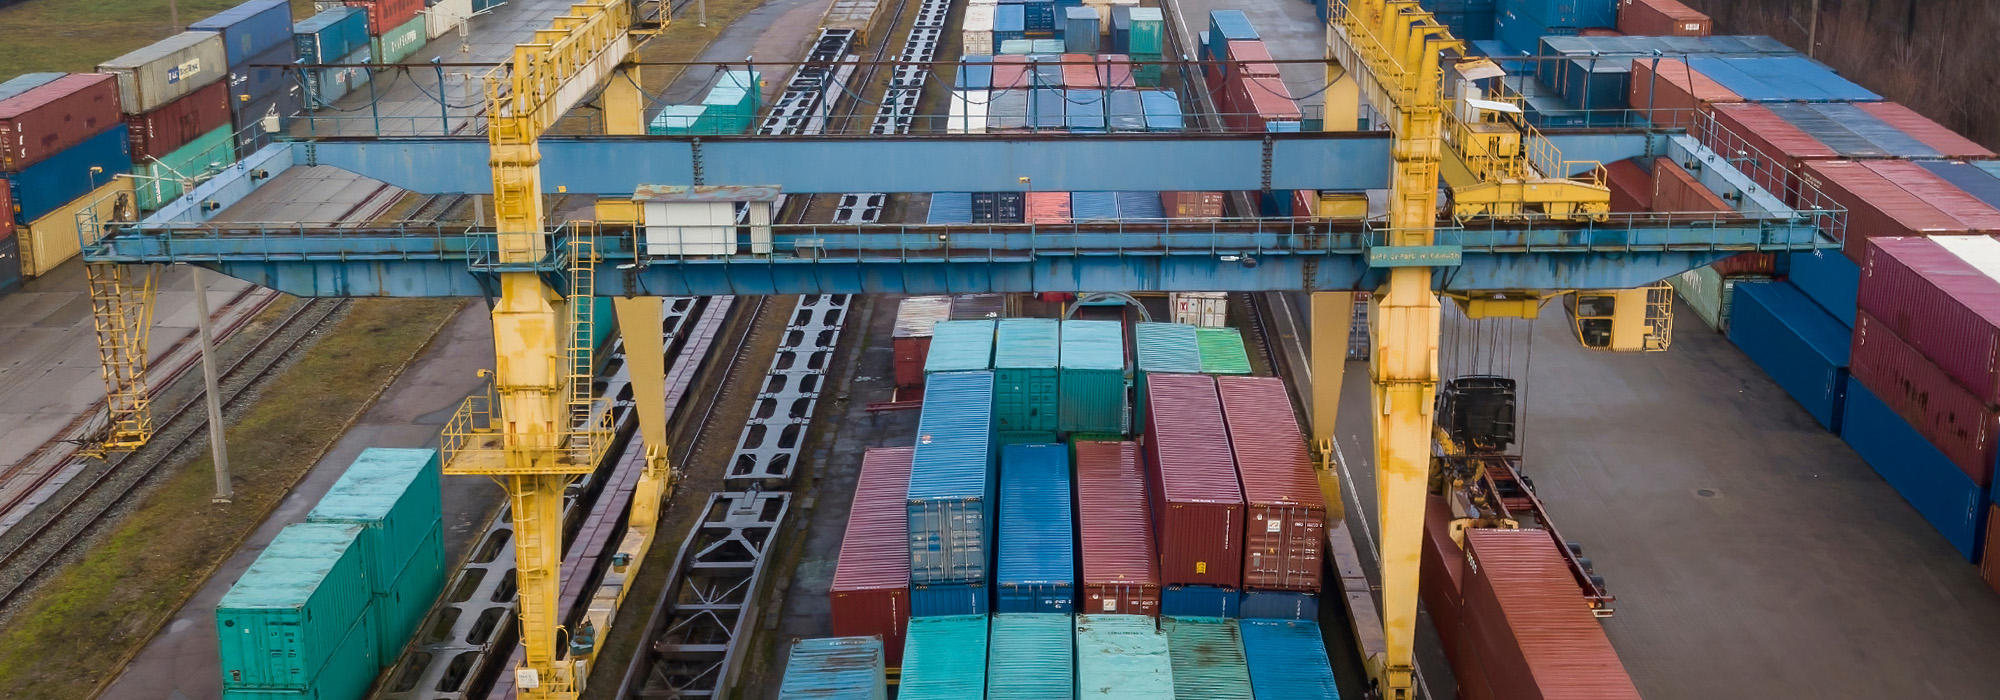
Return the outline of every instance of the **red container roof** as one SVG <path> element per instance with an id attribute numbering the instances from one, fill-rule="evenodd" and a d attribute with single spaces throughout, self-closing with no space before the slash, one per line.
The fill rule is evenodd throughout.
<path id="1" fill-rule="evenodd" d="M 1717 121 L 1740 137 L 1760 139 L 1777 149 L 1777 153 L 1762 154 L 1773 157 L 1784 156 L 1793 159 L 1838 158 L 1839 153 L 1763 106 L 1755 103 L 1725 103 L 1712 105 Z"/>
<path id="2" fill-rule="evenodd" d="M 1146 495 L 1145 478 L 1140 468 L 1137 446 L 1131 442 L 1074 442 L 1079 537 L 1082 545 L 1082 577 L 1085 584 L 1125 583 L 1158 586 L 1159 576 Z"/>
<path id="3" fill-rule="evenodd" d="M 1172 503 L 1242 504 L 1243 496 L 1233 463 L 1230 443 L 1214 378 L 1206 375 L 1152 373 L 1147 375 L 1149 439 L 1156 442 L 1163 499 Z"/>
<path id="4" fill-rule="evenodd" d="M 1280 78 L 1269 76 L 1246 76 L 1241 78 L 1244 85 L 1243 94 L 1248 97 L 1249 103 L 1244 111 L 1252 112 L 1267 120 L 1297 120 L 1302 117 L 1298 106 L 1292 99 L 1288 89 Z"/>
<path id="5" fill-rule="evenodd" d="M 1702 102 L 1719 103 L 1736 103 L 1742 101 L 1740 96 L 1712 79 L 1690 68 L 1683 60 L 1659 58 L 1634 60 L 1634 85 L 1643 87 L 1645 81 L 1657 80 L 1677 87 Z M 1647 105 L 1634 103 L 1633 109 L 1645 109 Z"/>
<path id="6" fill-rule="evenodd" d="M 11 119 L 88 88 L 98 83 L 116 80 L 116 76 L 104 73 L 72 73 L 0 102 L 0 120 Z M 117 96 L 112 96 L 113 107 L 118 107 Z"/>
<path id="7" fill-rule="evenodd" d="M 1867 102 L 1856 104 L 1860 109 L 1893 126 L 1949 158 L 1993 158 L 1996 154 L 1988 149 L 1901 104 L 1892 102 Z"/>
<path id="8" fill-rule="evenodd" d="M 1025 195 L 1025 218 L 1028 223 L 1067 223 L 1072 218 L 1070 193 L 1066 192 L 1030 192 Z"/>
<path id="9" fill-rule="evenodd" d="M 1846 193 L 1846 198 L 1834 193 L 1836 202 L 1848 208 L 1867 207 L 1877 210 L 1914 232 L 1954 233 L 1968 231 L 1964 224 L 1857 162 L 1849 161 L 1813 161 L 1805 164 L 1805 173 Z M 1901 232 L 1879 231 L 1861 231 L 1864 236 L 1871 234 L 1894 235 Z M 1858 232 L 1850 228 L 1850 237 Z"/>
<path id="10" fill-rule="evenodd" d="M 907 588 L 910 584 L 907 490 L 914 450 L 908 447 L 868 449 L 865 454 L 830 590 L 834 592 L 891 588 Z"/>
<path id="11" fill-rule="evenodd" d="M 1917 163 L 1898 160 L 1861 161 L 1863 166 L 1960 222 L 1971 230 L 1987 232 L 2000 231 L 2000 211 Z"/>
<path id="12" fill-rule="evenodd" d="M 1221 376 L 1216 381 L 1245 501 L 1253 505 L 1292 504 L 1324 509 L 1325 505 L 1284 381 L 1278 377 Z"/>
<path id="13" fill-rule="evenodd" d="M 1467 593 L 1468 608 L 1489 592 L 1499 608 L 1493 611 L 1511 634 L 1511 640 L 1486 639 L 1482 645 L 1513 643 L 1527 668 L 1516 671 L 1502 667 L 1511 655 L 1499 648 L 1483 648 L 1487 676 L 1497 695 L 1510 698 L 1571 698 L 1597 700 L 1639 700 L 1639 694 L 1599 622 L 1582 602 L 1580 589 L 1546 532 L 1535 530 L 1505 530 L 1474 528 L 1465 532 L 1474 582 Z"/>

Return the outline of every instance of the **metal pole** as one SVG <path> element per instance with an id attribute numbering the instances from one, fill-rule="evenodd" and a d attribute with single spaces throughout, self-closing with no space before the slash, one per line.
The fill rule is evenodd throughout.
<path id="1" fill-rule="evenodd" d="M 375 80 L 368 66 L 374 60 L 372 56 L 370 59 L 363 61 L 363 65 L 360 71 L 360 75 L 367 77 L 371 102 L 370 107 L 376 137 L 382 136 L 379 109 L 379 102 L 376 92 Z"/>
<path id="2" fill-rule="evenodd" d="M 705 0 L 698 0 L 698 11 L 699 13 L 698 26 L 704 28 L 708 26 L 707 22 Z"/>
<path id="3" fill-rule="evenodd" d="M 450 135 L 448 104 L 449 102 L 445 76 L 441 63 L 441 57 L 434 57 L 431 61 L 437 74 L 438 82 L 438 93 L 440 105 L 441 125 L 441 135 Z"/>
<path id="4" fill-rule="evenodd" d="M 170 21 L 171 31 L 178 33 L 185 29 L 178 20 L 178 15 L 177 0 L 169 0 Z"/>
<path id="5" fill-rule="evenodd" d="M 1813 57 L 1817 46 L 1816 35 L 1821 6 L 1821 0 L 1813 0 L 1811 6 L 1811 14 L 1808 25 L 1808 38 L 1806 50 L 1807 57 Z"/>
<path id="6" fill-rule="evenodd" d="M 193 265 L 192 283 L 194 290 L 202 363 L 211 452 L 215 473 L 216 492 L 213 501 L 226 504 L 233 497 L 233 493 L 225 443 L 224 428 L 213 350 L 212 330 L 204 268 Z"/>

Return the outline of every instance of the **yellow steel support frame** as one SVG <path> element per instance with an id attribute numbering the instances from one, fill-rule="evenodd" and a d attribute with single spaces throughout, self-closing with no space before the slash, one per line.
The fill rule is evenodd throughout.
<path id="1" fill-rule="evenodd" d="M 150 330 L 155 298 L 157 265 L 133 266 L 99 263 L 86 265 L 95 331 L 106 392 L 107 426 L 100 440 L 82 447 L 81 454 L 100 457 L 115 451 L 130 451 L 144 445 L 151 437 L 150 401 L 146 379 Z"/>
<path id="2" fill-rule="evenodd" d="M 1366 662 L 1371 677 L 1382 696 L 1391 700 L 1411 700 L 1414 670 L 1412 654 L 1418 596 L 1419 553 L 1430 461 L 1440 310 L 1429 267 L 1399 267 L 1390 271 L 1388 283 L 1372 297 L 1370 306 L 1372 423 L 1375 451 L 1384 643 Z M 1329 49 L 1353 65 L 1360 88 L 1385 113 L 1394 138 L 1388 246 L 1427 246 L 1435 243 L 1436 193 L 1443 148 L 1440 53 L 1459 48 L 1459 43 L 1412 0 L 1351 0 L 1336 11 Z M 1332 342 L 1315 323 L 1314 346 Z"/>
<path id="3" fill-rule="evenodd" d="M 1340 485 L 1340 473 L 1335 459 L 1334 440 L 1354 306 L 1354 294 L 1350 292 L 1315 292 L 1311 294 L 1310 347 L 1311 427 L 1318 479 L 1330 520 L 1344 519 L 1344 502 Z"/>

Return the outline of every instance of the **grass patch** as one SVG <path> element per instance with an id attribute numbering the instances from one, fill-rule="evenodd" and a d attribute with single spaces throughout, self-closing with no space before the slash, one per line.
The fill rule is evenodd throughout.
<path id="1" fill-rule="evenodd" d="M 228 506 L 212 506 L 213 470 L 207 454 L 178 468 L 93 548 L 82 561 L 57 573 L 0 632 L 0 696 L 54 700 L 90 698 L 100 683 L 114 677 L 122 660 L 147 642 L 151 634 L 260 523 L 305 472 L 465 303 L 458 299 L 401 300 L 363 299 L 298 361 L 263 388 L 256 402 L 228 431 L 235 498 Z"/>
<path id="2" fill-rule="evenodd" d="M 0 8 L 0 35 L 0 81 L 28 72 L 92 72 L 96 65 L 182 31 L 188 25 L 241 3 L 242 0 L 28 0 Z M 311 0 L 291 0 L 294 16 L 300 20 L 313 14 Z M 179 28 L 170 24 L 169 1 L 178 1 Z"/>

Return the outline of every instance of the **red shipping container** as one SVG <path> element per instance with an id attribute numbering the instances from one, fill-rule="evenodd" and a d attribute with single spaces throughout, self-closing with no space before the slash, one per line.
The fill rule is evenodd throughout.
<path id="1" fill-rule="evenodd" d="M 15 232 L 15 227 L 13 206 L 11 198 L 11 188 L 6 186 L 0 186 L 0 241 L 12 236 Z"/>
<path id="2" fill-rule="evenodd" d="M 1644 212 L 1652 210 L 1652 176 L 1634 159 L 1623 159 L 1603 166 L 1605 180 L 1609 186 L 1611 197 L 1611 212 Z"/>
<path id="3" fill-rule="evenodd" d="M 1160 206 L 1167 211 L 1167 218 L 1176 219 L 1222 219 L 1222 203 L 1227 197 L 1220 192 L 1160 192 Z"/>
<path id="4" fill-rule="evenodd" d="M 1103 85 L 1103 74 L 1094 56 L 1087 54 L 1068 53 L 1060 56 L 1063 86 L 1072 89 L 1101 89 Z"/>
<path id="5" fill-rule="evenodd" d="M 1160 551 L 1162 583 L 1169 585 L 1204 585 L 1236 588 L 1242 584 L 1244 500 L 1233 462 L 1230 442 L 1213 376 L 1153 373 L 1147 375 L 1146 449 L 1154 528 Z"/>
<path id="6" fill-rule="evenodd" d="M 1726 158 L 1738 159 L 1738 168 L 1750 175 L 1753 181 L 1794 205 L 1809 204 L 1801 201 L 1795 177 L 1806 161 L 1838 158 L 1840 154 L 1761 105 L 1750 103 L 1711 104 L 1715 128 L 1701 130 L 1703 143 Z"/>
<path id="7" fill-rule="evenodd" d="M 1675 0 L 1620 0 L 1616 19 L 1619 30 L 1625 34 L 1639 36 L 1682 36 L 1703 37 L 1711 35 L 1712 23 L 1710 17 Z"/>
<path id="8" fill-rule="evenodd" d="M 1244 544 L 1243 585 L 1247 588 L 1278 590 L 1317 591 L 1321 588 L 1326 517 L 1325 505 L 1284 380 L 1276 377 L 1224 376 L 1215 379 L 1247 511 Z"/>
<path id="9" fill-rule="evenodd" d="M 1710 265 L 1721 276 L 1725 278 L 1748 276 L 1770 276 L 1776 274 L 1776 254 L 1768 252 L 1743 253 L 1727 257 Z"/>
<path id="10" fill-rule="evenodd" d="M 1458 656 L 1461 633 L 1461 614 L 1465 557 L 1462 549 L 1451 536 L 1450 526 L 1453 516 L 1444 498 L 1434 495 L 1427 498 L 1423 547 L 1420 557 L 1420 599 L 1433 621 L 1448 660 L 1456 671 L 1464 664 Z"/>
<path id="11" fill-rule="evenodd" d="M 1956 382 L 1943 370 L 1869 312 L 1860 309 L 1856 315 L 1850 366 L 1852 380 L 1860 381 L 1981 487 L 1990 484 L 1995 457 L 1994 440 L 2000 414 Z"/>
<path id="12" fill-rule="evenodd" d="M 1070 194 L 1066 192 L 1030 192 L 1025 195 L 1025 222 L 1033 224 L 1068 224 L 1072 218 Z"/>
<path id="13" fill-rule="evenodd" d="M 2000 527 L 1986 527 L 1983 552 L 1980 558 L 1980 568 L 1981 576 L 1993 590 L 2000 593 L 2000 555 L 2000 532 Z M 2000 504 L 1988 505 L 1989 511 L 1988 523 L 2000 522 Z"/>
<path id="14" fill-rule="evenodd" d="M 1120 54 L 1106 54 L 1101 56 L 1102 60 L 1101 70 L 1103 78 L 1102 83 L 1106 88 L 1134 88 L 1136 84 L 1129 56 Z"/>
<path id="15" fill-rule="evenodd" d="M 1000 90 L 1028 87 L 1030 82 L 1027 76 L 1029 68 L 1027 57 L 1019 55 L 1003 55 L 992 58 L 992 78 L 991 89 Z"/>
<path id="16" fill-rule="evenodd" d="M 1464 599 L 1464 628 L 1469 650 L 1478 661 L 1490 697 L 1502 700 L 1550 700 L 1574 698 L 1596 700 L 1639 700 L 1640 696 L 1597 619 L 1581 601 L 1581 592 L 1565 562 L 1545 532 L 1534 530 L 1474 529 L 1465 531 L 1469 562 Z"/>
<path id="17" fill-rule="evenodd" d="M 68 75 L 0 102 L 0 172 L 17 172 L 112 128 L 121 123 L 121 107 L 115 75 L 97 73 Z"/>
<path id="18" fill-rule="evenodd" d="M 1236 120 L 1234 126 L 1238 131 L 1263 132 L 1270 121 L 1298 121 L 1303 118 L 1297 105 L 1291 98 L 1287 87 L 1279 78 L 1267 76 L 1244 76 L 1229 82 L 1228 89 L 1234 92 L 1229 110 L 1232 114 L 1229 118 Z"/>
<path id="19" fill-rule="evenodd" d="M 1148 516 L 1145 478 L 1138 462 L 1138 449 L 1133 442 L 1104 442 L 1080 441 L 1073 443 L 1083 596 L 1080 614 L 1115 613 L 1157 615 L 1160 602 L 1160 581 L 1153 530 Z"/>
<path id="20" fill-rule="evenodd" d="M 1879 238 L 1871 241 L 1863 262 L 1856 305 L 1939 367 L 1986 405 L 2000 405 L 2000 371 L 1993 359 L 2000 354 L 2000 284 L 1974 260 L 2000 266 L 2000 243 L 1984 236 L 1937 238 Z"/>
<path id="21" fill-rule="evenodd" d="M 916 389 L 923 385 L 925 365 L 936 322 L 950 319 L 951 298 L 944 296 L 906 297 L 900 301 L 892 336 L 895 381 L 900 388 Z"/>
<path id="22" fill-rule="evenodd" d="M 1708 105 L 1743 102 L 1740 96 L 1713 80 L 1689 68 L 1685 62 L 1675 59 L 1642 59 L 1633 60 L 1629 102 L 1633 110 L 1652 110 L 1650 120 L 1657 125 L 1669 128 L 1689 127 L 1697 122 L 1697 113 Z"/>
<path id="23" fill-rule="evenodd" d="M 1972 230 L 1982 232 L 2000 232 L 2000 211 L 1915 162 L 1897 160 L 1861 161 L 1863 166 L 1962 223 Z"/>
<path id="24" fill-rule="evenodd" d="M 379 38 L 386 32 L 407 23 L 426 7 L 424 0 L 346 0 L 346 6 L 364 8 L 368 14 L 368 31 L 371 36 Z"/>
<path id="25" fill-rule="evenodd" d="M 1962 223 L 1858 163 L 1850 161 L 1815 161 L 1807 163 L 1800 174 L 1805 183 L 1820 189 L 1831 202 L 1847 210 L 1843 253 L 1857 263 L 1861 262 L 1869 239 L 1880 237 L 1970 233 Z"/>
<path id="26" fill-rule="evenodd" d="M 1945 158 L 1964 159 L 1995 158 L 1994 152 L 1968 139 L 1954 131 L 1898 103 L 1890 102 L 1865 102 L 1855 103 L 1857 107 L 1943 154 Z"/>
<path id="27" fill-rule="evenodd" d="M 149 158 L 162 158 L 206 133 L 231 124 L 228 81 L 218 81 L 145 114 L 125 116 L 133 161 L 143 163 Z"/>
<path id="28" fill-rule="evenodd" d="M 910 610 L 910 574 L 907 493 L 914 448 L 872 448 L 865 452 L 829 594 L 833 636 L 882 636 L 889 666 L 899 666 Z"/>
<path id="29" fill-rule="evenodd" d="M 1587 37 L 1615 37 L 1626 36 L 1623 32 L 1618 31 L 1614 29 L 1602 28 L 1582 28 L 1578 30 L 1578 36 Z"/>
<path id="30" fill-rule="evenodd" d="M 1662 212 L 1729 212 L 1734 210 L 1727 202 L 1700 182 L 1671 158 L 1660 157 L 1654 160 L 1651 175 L 1652 197 L 1652 210 Z"/>
<path id="31" fill-rule="evenodd" d="M 1234 40 L 1227 42 L 1228 62 L 1226 79 L 1235 79 L 1239 76 L 1279 77 L 1278 67 L 1264 42 L 1260 40 Z"/>

